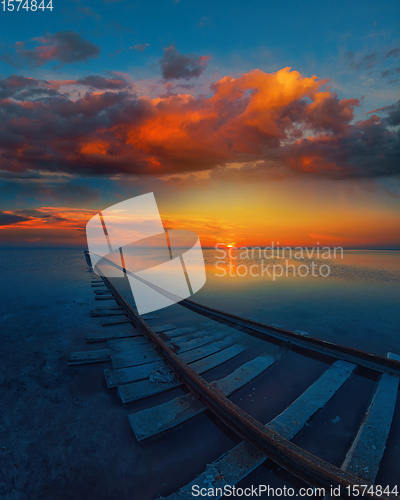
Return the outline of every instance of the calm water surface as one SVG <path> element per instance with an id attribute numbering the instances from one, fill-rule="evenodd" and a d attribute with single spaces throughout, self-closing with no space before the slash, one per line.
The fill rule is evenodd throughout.
<path id="1" fill-rule="evenodd" d="M 148 443 L 137 443 L 128 425 L 127 414 L 157 402 L 141 401 L 124 408 L 115 392 L 107 390 L 103 374 L 104 364 L 68 367 L 67 361 L 72 351 L 88 350 L 85 340 L 88 329 L 96 327 L 95 319 L 88 312 L 95 304 L 82 249 L 2 249 L 0 324 L 2 343 L 0 382 L 3 392 L 2 424 L 0 428 L 0 465 L 3 475 L 0 485 L 0 493 L 7 499 L 88 499 L 153 500 L 158 493 L 167 494 L 185 484 L 202 471 L 205 463 L 210 463 L 231 447 L 238 440 L 206 413 Z M 330 264 L 330 274 L 327 278 L 293 275 L 278 277 L 252 276 L 244 271 L 252 266 L 254 275 L 262 264 L 259 256 L 246 258 L 235 253 L 222 264 L 216 250 L 204 250 L 208 282 L 193 298 L 200 303 L 291 329 L 305 331 L 315 336 L 384 355 L 389 351 L 400 353 L 399 325 L 400 315 L 400 251 L 345 251 L 343 258 L 290 260 L 288 264 Z M 282 364 L 254 380 L 254 392 L 246 386 L 231 398 L 257 418 L 267 421 L 294 399 L 325 369 L 322 363 L 293 354 L 290 375 Z M 355 377 L 348 388 L 350 396 L 342 391 L 344 413 L 338 424 L 336 409 L 328 405 L 315 421 L 311 434 L 319 431 L 323 443 L 331 442 L 329 459 L 333 461 L 341 459 L 335 444 L 335 431 L 351 439 L 368 399 L 373 383 Z M 385 454 L 382 481 L 393 483 L 399 475 L 397 443 L 400 438 L 400 408 L 398 403 L 389 448 Z M 259 468 L 244 481 L 249 483 L 290 484 L 290 480 L 266 468 Z M 329 447 L 315 447 L 313 438 L 304 433 L 298 436 L 303 446 L 322 457 Z M 194 314 L 176 305 L 159 313 L 182 321 Z M 353 412 L 350 406 L 356 385 L 359 400 Z M 125 280 L 120 280 L 124 295 L 133 301 Z M 179 388 L 173 393 L 165 394 L 164 401 L 183 393 Z M 263 265 L 279 265 L 283 260 L 274 258 Z M 91 348 L 105 348 L 104 343 Z M 345 427 L 350 420 L 353 427 Z M 269 393 L 268 405 L 264 398 Z"/>

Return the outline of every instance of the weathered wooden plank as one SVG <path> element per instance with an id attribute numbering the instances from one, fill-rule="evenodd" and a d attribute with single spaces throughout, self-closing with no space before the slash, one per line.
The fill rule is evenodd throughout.
<path id="1" fill-rule="evenodd" d="M 386 443 L 389 433 L 394 413 L 399 385 L 399 378 L 383 373 L 378 382 L 371 402 L 362 423 L 350 449 L 347 454 L 341 468 L 363 479 L 373 483 L 377 475 L 382 457 L 386 447 Z M 400 361 L 400 356 L 389 352 L 388 357 Z"/>
<path id="2" fill-rule="evenodd" d="M 178 342 L 174 341 L 174 344 L 178 346 L 177 354 L 181 354 L 188 351 L 204 346 L 212 342 L 216 342 L 225 338 L 227 338 L 226 332 L 216 332 L 213 334 L 201 336 L 197 338 L 178 343 Z"/>
<path id="3" fill-rule="evenodd" d="M 326 404 L 349 377 L 355 365 L 340 361 L 335 363 L 291 405 L 283 412 L 270 422 L 266 427 L 273 429 L 277 428 L 282 429 L 282 423 L 286 421 L 289 427 L 283 430 L 285 439 L 292 439 L 304 426 L 307 421 L 322 407 Z M 244 441 L 206 467 L 206 471 L 199 475 L 191 482 L 173 494 L 168 496 L 164 500 L 179 500 L 189 498 L 194 485 L 222 488 L 226 485 L 235 485 L 265 461 L 266 456 Z M 219 499 L 222 495 L 208 496 L 208 498 Z M 297 420 L 296 407 L 299 411 L 299 420 Z"/>
<path id="4" fill-rule="evenodd" d="M 114 331 L 109 329 L 105 329 L 107 330 L 95 331 L 88 332 L 86 341 L 89 343 L 102 342 L 114 339 L 128 338 L 134 337 L 134 338 L 138 337 L 145 338 L 139 329 L 122 330 Z"/>
<path id="5" fill-rule="evenodd" d="M 185 352 L 181 356 L 184 361 L 188 363 L 205 357 L 215 353 L 226 347 L 235 343 L 244 338 L 243 334 L 238 333 L 213 343 L 212 344 Z M 145 363 L 155 361 L 159 355 L 155 353 L 147 360 L 138 353 L 136 349 L 128 350 L 130 348 L 126 348 L 122 352 L 113 354 L 111 359 L 114 369 L 121 368 L 125 368 Z"/>
<path id="6" fill-rule="evenodd" d="M 172 343 L 178 346 L 178 342 L 185 342 L 188 340 L 196 339 L 205 335 L 205 332 L 198 332 L 194 331 L 194 332 L 185 333 L 176 337 L 170 337 L 169 334 L 171 332 L 165 332 L 164 334 L 164 338 L 165 342 Z M 171 330 L 174 331 L 176 330 Z"/>
<path id="7" fill-rule="evenodd" d="M 185 395 L 151 408 L 129 415 L 129 421 L 133 431 L 138 441 L 146 439 L 162 432 L 194 417 L 207 409 L 207 406 L 196 397 L 192 392 Z M 275 347 L 272 352 L 263 354 L 243 365 L 226 377 L 212 384 L 227 397 L 239 389 L 243 387 L 267 369 L 283 356 L 287 351 L 287 349 Z"/>
<path id="8" fill-rule="evenodd" d="M 157 316 L 149 314 L 144 314 L 139 316 L 141 317 L 141 318 L 146 321 L 150 320 L 157 319 Z"/>
<path id="9" fill-rule="evenodd" d="M 292 439 L 297 432 L 306 424 L 310 417 L 314 414 L 328 402 L 348 378 L 355 369 L 356 365 L 343 361 L 339 360 L 332 365 L 332 367 L 325 371 L 317 381 L 313 384 L 297 399 L 279 415 L 272 420 L 266 427 L 276 432 L 287 439 Z"/>
<path id="10" fill-rule="evenodd" d="M 211 335 L 215 333 L 223 333 L 226 335 L 233 333 L 237 333 L 237 330 L 222 326 L 223 327 L 219 327 L 219 325 L 213 325 L 213 327 L 204 328 L 187 332 L 183 334 L 177 335 L 171 335 L 175 333 L 175 330 L 174 330 L 165 334 L 176 344 L 201 337 L 203 337 L 206 335 Z"/>
<path id="11" fill-rule="evenodd" d="M 217 352 L 224 348 L 229 346 L 243 339 L 244 335 L 240 333 L 237 333 L 208 345 L 179 354 L 181 358 L 184 362 L 189 363 L 195 358 L 200 360 L 199 356 L 204 357 L 208 356 Z"/>
<path id="12" fill-rule="evenodd" d="M 99 306 L 94 309 L 96 311 L 123 311 L 122 307 L 118 305 L 112 306 L 113 305 L 109 306 Z"/>
<path id="13" fill-rule="evenodd" d="M 150 380 L 144 380 L 136 382 L 118 386 L 118 392 L 124 404 L 127 403 L 164 392 L 173 388 L 178 387 L 182 383 L 179 381 L 175 381 L 165 384 L 156 383 Z M 236 354 L 233 354 L 235 350 L 231 350 L 230 355 L 232 357 L 245 349 L 257 343 L 256 339 L 247 337 L 241 341 L 241 351 L 237 343 Z M 210 360 L 211 356 L 208 357 L 204 359 L 205 363 L 200 364 L 195 367 L 196 363 L 192 363 L 191 367 L 195 369 L 206 371 L 216 366 L 216 360 Z M 193 358 L 195 358 L 194 350 L 190 352 L 193 353 Z M 197 356 L 202 356 L 202 353 L 197 353 Z"/>
<path id="14" fill-rule="evenodd" d="M 122 310 L 93 310 L 90 313 L 92 318 L 93 317 L 99 317 L 118 316 L 124 316 L 126 315 L 124 311 Z"/>
<path id="15" fill-rule="evenodd" d="M 141 380 L 148 379 L 151 373 L 164 368 L 167 366 L 164 361 L 158 361 L 137 366 L 113 370 L 105 370 L 104 372 L 108 388 L 112 388 L 118 385 L 130 382 L 136 382 Z"/>
<path id="16" fill-rule="evenodd" d="M 102 349 L 103 350 L 77 352 L 72 353 L 70 358 L 68 362 L 69 365 L 76 364 L 98 363 L 99 362 L 109 361 L 110 359 L 111 349 Z"/>
<path id="17" fill-rule="evenodd" d="M 117 319 L 112 319 L 108 321 L 103 322 L 103 326 L 109 326 L 122 324 L 131 323 L 132 320 L 126 317 L 125 318 Z"/>
<path id="18" fill-rule="evenodd" d="M 124 404 L 152 396 L 180 386 L 181 384 L 175 377 L 168 383 L 163 383 L 155 382 L 149 379 L 143 380 L 134 384 L 135 388 L 133 393 L 132 388 L 128 389 L 128 385 L 122 385 L 118 386 L 118 393 L 121 399 Z"/>
<path id="19" fill-rule="evenodd" d="M 113 369 L 123 368 L 131 366 L 135 366 L 161 360 L 161 355 L 154 349 L 147 352 L 138 352 L 134 350 L 126 352 L 121 352 L 114 354 L 112 352 L 111 359 Z"/>
<path id="20" fill-rule="evenodd" d="M 137 347 L 141 345 L 146 345 L 150 347 L 150 348 L 154 348 L 145 335 L 142 335 L 137 337 L 130 337 L 118 339 L 110 339 L 107 343 L 108 347 L 117 351 L 132 350 Z"/>
<path id="21" fill-rule="evenodd" d="M 225 485 L 233 485 L 238 482 L 237 477 L 242 478 L 246 477 L 249 473 L 249 463 L 262 463 L 266 457 L 254 448 L 246 444 L 246 446 L 239 445 L 234 448 L 211 464 L 208 464 L 206 470 L 189 483 L 176 492 L 166 497 L 159 497 L 159 500 L 186 500 L 192 497 L 193 487 L 206 488 L 224 488 Z M 222 497 L 218 495 L 207 495 L 206 499 L 218 499 Z M 226 455 L 230 460 L 225 460 Z M 242 458 L 242 452 L 246 454 Z"/>
<path id="22" fill-rule="evenodd" d="M 191 332 L 195 332 L 196 330 L 195 328 L 189 327 L 182 327 L 184 328 L 180 328 L 169 331 L 167 335 L 171 338 L 174 338 L 185 334 Z"/>
<path id="23" fill-rule="evenodd" d="M 124 343 L 120 344 L 121 341 L 119 340 L 110 341 L 110 343 L 114 343 L 114 347 L 112 348 L 113 352 L 112 351 L 112 356 L 120 354 L 134 354 L 141 353 L 152 352 L 156 350 L 154 345 L 147 340 L 145 336 L 139 338 L 148 341 L 141 343 L 133 342 L 129 344 Z M 125 340 L 131 340 L 130 338 Z"/>
<path id="24" fill-rule="evenodd" d="M 152 328 L 154 332 L 159 333 L 175 329 L 176 328 L 175 326 L 170 324 L 168 324 L 164 325 L 156 326 L 152 327 Z"/>
<path id="25" fill-rule="evenodd" d="M 212 335 L 216 333 L 222 333 L 226 335 L 237 333 L 238 330 L 222 326 L 221 328 L 218 324 L 211 327 L 203 328 L 199 328 L 193 331 L 184 333 L 183 335 L 175 336 L 171 336 L 175 343 L 181 343 L 190 340 L 205 336 Z M 168 337 L 170 333 L 174 333 L 174 331 L 167 333 Z"/>
<path id="26" fill-rule="evenodd" d="M 258 342 L 256 339 L 249 338 L 242 341 L 242 342 L 229 347 L 217 353 L 201 359 L 197 361 L 193 361 L 190 365 L 196 372 L 200 374 L 212 369 L 231 359 Z M 157 362 L 135 367 L 131 367 L 114 370 L 113 371 L 109 370 L 105 371 L 106 379 L 108 387 L 115 387 L 118 385 L 133 383 L 148 378 L 151 372 L 158 369 Z"/>
<path id="27" fill-rule="evenodd" d="M 211 332 L 201 331 L 195 331 L 197 330 L 192 331 L 173 337 L 169 335 L 171 333 L 176 331 L 174 329 L 172 332 L 164 333 L 167 337 L 166 341 L 168 342 L 172 342 L 176 344 L 201 337 Z"/>
<path id="28" fill-rule="evenodd" d="M 240 388 L 245 386 L 279 360 L 288 352 L 288 348 L 273 346 L 270 352 L 263 353 L 252 360 L 239 367 L 230 374 L 222 379 L 212 383 L 220 392 L 226 396 L 230 396 Z"/>
<path id="29" fill-rule="evenodd" d="M 190 364 L 191 368 L 199 374 L 201 374 L 216 367 L 240 354 L 249 348 L 253 346 L 259 342 L 258 339 L 251 338 L 246 336 L 243 340 L 205 358 L 202 358 L 198 360 L 193 360 Z"/>

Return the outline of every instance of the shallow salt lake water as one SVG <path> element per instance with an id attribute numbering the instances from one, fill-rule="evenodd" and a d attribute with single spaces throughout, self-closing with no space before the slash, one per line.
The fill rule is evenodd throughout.
<path id="1" fill-rule="evenodd" d="M 129 499 L 152 500 L 158 493 L 167 494 L 186 483 L 236 442 L 237 438 L 206 413 L 152 441 L 137 444 L 127 421 L 127 414 L 160 401 L 143 401 L 124 407 L 115 392 L 107 390 L 102 373 L 107 364 L 67 367 L 70 352 L 104 348 L 104 344 L 88 346 L 85 341 L 87 330 L 97 325 L 88 310 L 102 303 L 95 302 L 82 249 L 39 249 L 2 249 L 2 297 L 0 303 L 0 324 L 2 343 L 0 382 L 3 392 L 3 421 L 0 430 L 0 465 L 3 472 L 0 491 L 4 498 L 39 499 Z M 240 275 L 253 264 L 253 275 L 261 265 L 260 258 L 231 259 L 215 267 L 218 255 L 214 250 L 204 250 L 208 282 L 192 297 L 195 301 L 237 314 L 307 332 L 315 336 L 384 355 L 389 351 L 400 353 L 399 325 L 400 315 L 400 251 L 345 251 L 343 258 L 327 261 L 320 258 L 320 264 L 330 264 L 329 277 L 299 277 L 237 276 L 238 266 Z M 267 422 L 303 391 L 324 369 L 323 363 L 293 354 L 290 362 L 291 374 L 280 364 L 256 379 L 253 385 L 237 392 L 232 399 L 256 417 Z M 335 432 L 341 431 L 348 441 L 352 434 L 351 421 L 356 428 L 363 409 L 367 405 L 373 382 L 357 375 L 341 396 L 347 407 L 338 424 L 336 409 L 328 405 L 315 421 L 315 429 L 330 446 L 320 447 L 305 432 L 298 436 L 300 445 L 335 462 L 343 451 L 335 448 Z M 400 405 L 398 401 L 391 438 L 393 442 L 384 457 L 384 471 L 381 476 L 384 483 L 396 481 L 399 475 L 397 444 L 400 438 Z M 290 484 L 291 480 L 279 471 L 264 467 L 256 470 L 243 483 Z M 179 305 L 160 311 L 159 318 L 171 316 L 173 322 L 185 322 L 193 314 Z M 120 280 L 121 291 L 132 301 L 126 280 Z M 182 393 L 180 388 L 163 395 L 165 401 Z M 310 264 L 310 259 L 299 261 L 292 259 L 289 264 Z M 351 396 L 351 383 L 357 388 L 357 399 Z M 269 264 L 281 265 L 282 259 L 269 259 Z M 267 404 L 265 397 L 271 387 Z"/>
<path id="2" fill-rule="evenodd" d="M 389 351 L 400 353 L 400 251 L 344 251 L 343 258 L 338 253 L 335 259 L 287 259 L 266 259 L 256 253 L 254 258 L 240 258 L 240 250 L 231 251 L 233 259 L 217 260 L 223 255 L 213 250 L 205 250 L 205 261 L 207 265 L 207 284 L 192 299 L 200 303 L 269 323 L 279 324 L 288 329 L 305 331 L 316 337 L 385 355 Z M 299 265 L 309 266 L 309 275 L 301 278 L 297 271 L 295 277 L 290 267 L 286 277 L 286 265 Z M 318 272 L 319 266 L 329 266 L 329 275 L 323 278 Z M 266 273 L 261 277 L 263 259 L 265 268 L 269 263 L 271 277 Z M 271 268 L 283 265 L 283 276 L 277 277 L 282 271 L 277 267 L 275 279 Z M 316 265 L 313 278 L 311 264 L 313 260 Z M 325 267 L 320 269 L 324 276 L 328 271 Z M 300 270 L 306 274 L 306 267 Z M 249 272 L 252 265 L 253 276 Z"/>

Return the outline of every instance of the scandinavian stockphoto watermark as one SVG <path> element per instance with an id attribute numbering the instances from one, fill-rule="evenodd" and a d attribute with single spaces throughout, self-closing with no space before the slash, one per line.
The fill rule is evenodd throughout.
<path id="1" fill-rule="evenodd" d="M 325 278 L 331 274 L 331 262 L 337 259 L 343 259 L 345 250 L 341 247 L 321 247 L 318 242 L 316 246 L 310 247 L 283 247 L 272 241 L 270 246 L 262 247 L 243 247 L 227 246 L 221 242 L 215 245 L 216 254 L 215 267 L 217 271 L 215 275 L 219 277 L 229 276 L 234 277 L 260 277 L 271 278 L 274 282 L 277 278 L 286 277 L 304 277 Z"/>
<path id="2" fill-rule="evenodd" d="M 143 314 L 158 310 L 181 301 L 199 290 L 205 284 L 206 278 L 202 249 L 197 234 L 190 231 L 165 229 L 153 193 L 148 193 L 121 202 L 103 210 L 90 219 L 86 226 L 87 240 L 93 270 L 98 274 L 111 278 L 127 276 L 139 314 Z"/>
<path id="3" fill-rule="evenodd" d="M 191 492 L 192 497 L 214 498 L 223 496 L 239 498 L 240 497 L 250 498 L 259 497 L 269 497 L 273 498 L 280 497 L 307 497 L 322 498 L 328 496 L 332 498 L 351 497 L 359 496 L 361 498 L 368 497 L 372 495 L 379 497 L 392 495 L 397 496 L 399 491 L 397 486 L 392 487 L 388 486 L 365 484 L 354 484 L 345 486 L 341 485 L 331 485 L 327 487 L 302 487 L 298 489 L 284 485 L 283 487 L 273 487 L 269 485 L 261 484 L 256 486 L 244 487 L 238 487 L 234 485 L 226 484 L 220 487 L 192 485 Z"/>

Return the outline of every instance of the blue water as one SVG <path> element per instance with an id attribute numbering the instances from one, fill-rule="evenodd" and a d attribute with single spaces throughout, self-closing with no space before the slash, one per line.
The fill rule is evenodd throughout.
<path id="1" fill-rule="evenodd" d="M 295 258 L 288 255 L 271 258 L 269 252 L 254 251 L 253 254 L 233 249 L 223 257 L 221 250 L 203 249 L 207 277 L 205 286 L 192 297 L 195 301 L 267 323 L 278 324 L 288 329 L 305 331 L 314 336 L 383 355 L 393 351 L 400 353 L 399 321 L 400 317 L 400 251 L 343 251 L 324 258 L 322 254 Z M 139 257 L 141 268 L 160 265 L 160 257 L 153 248 L 149 248 L 147 258 Z M 118 283 L 125 293 L 129 292 L 129 284 Z"/>
<path id="2" fill-rule="evenodd" d="M 289 270 L 287 277 L 285 269 L 282 276 L 273 278 L 273 273 L 261 275 L 261 262 L 257 254 L 254 259 L 239 259 L 239 251 L 233 252 L 234 260 L 227 259 L 216 267 L 217 257 L 215 250 L 205 250 L 205 259 L 207 266 L 207 285 L 192 298 L 196 301 L 245 316 L 269 323 L 279 324 L 289 329 L 306 331 L 314 336 L 383 355 L 390 351 L 400 353 L 400 251 L 344 251 L 343 258 L 337 254 L 336 259 L 324 260 L 313 259 L 317 265 L 329 265 L 330 275 L 322 278 L 315 267 L 314 276 L 301 277 Z M 264 265 L 284 265 L 285 259 L 264 260 Z M 290 264 L 310 264 L 310 258 L 298 261 L 290 260 Z M 250 267 L 254 263 L 253 273 L 261 276 L 250 276 Z M 322 274 L 327 274 L 327 268 L 322 268 Z M 278 267 L 276 273 L 281 273 Z"/>
<path id="3" fill-rule="evenodd" d="M 0 326 L 2 343 L 0 378 L 3 408 L 0 432 L 0 467 L 4 476 L 0 481 L 0 494 L 5 498 L 37 499 L 129 498 L 152 499 L 165 487 L 173 489 L 173 481 L 184 481 L 176 476 L 175 454 L 166 454 L 173 433 L 153 442 L 137 445 L 127 422 L 127 412 L 116 395 L 105 387 L 102 364 L 68 368 L 67 362 L 70 352 L 89 349 L 85 342 L 87 331 L 94 326 L 88 311 L 94 304 L 89 275 L 82 249 L 25 249 L 0 249 L 2 268 L 1 277 Z M 192 299 L 198 302 L 294 330 L 298 329 L 319 337 L 384 355 L 389 351 L 400 353 L 399 325 L 400 315 L 400 251 L 346 251 L 343 258 L 329 261 L 331 272 L 327 278 L 283 276 L 274 280 L 265 276 L 230 276 L 229 272 L 244 274 L 245 266 L 260 265 L 260 259 L 235 259 L 225 263 L 226 275 L 221 277 L 221 265 L 216 269 L 216 253 L 206 249 L 207 283 Z M 200 465 L 211 458 L 196 459 L 191 456 L 190 425 L 195 425 L 197 431 L 203 424 L 213 442 L 217 442 L 213 423 L 204 415 L 175 432 L 186 435 L 180 442 L 181 453 L 188 453 L 186 463 L 199 463 L 200 469 L 185 471 L 188 479 L 202 470 Z M 232 446 L 231 441 L 221 431 L 220 446 L 225 450 Z M 204 437 L 204 457 L 209 451 L 209 444 Z M 93 348 L 105 348 L 103 344 Z"/>

